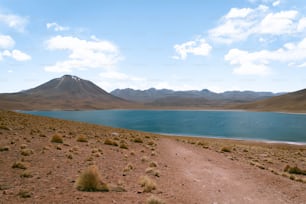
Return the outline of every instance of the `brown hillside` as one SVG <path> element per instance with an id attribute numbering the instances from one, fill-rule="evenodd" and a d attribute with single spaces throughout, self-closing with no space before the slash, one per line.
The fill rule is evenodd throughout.
<path id="1" fill-rule="evenodd" d="M 275 111 L 296 112 L 306 112 L 306 89 L 304 89 L 299 91 L 286 94 L 279 96 L 272 97 L 272 98 L 259 101 L 251 103 L 234 106 L 232 108 L 243 109 L 252 110 L 271 111 Z"/>

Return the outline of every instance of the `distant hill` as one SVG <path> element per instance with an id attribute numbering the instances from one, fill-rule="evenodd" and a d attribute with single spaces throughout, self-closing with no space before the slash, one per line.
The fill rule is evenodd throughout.
<path id="1" fill-rule="evenodd" d="M 279 93 L 275 94 L 271 92 L 264 92 L 242 91 L 229 91 L 221 93 L 217 93 L 204 89 L 200 91 L 175 91 L 167 89 L 162 89 L 160 90 L 152 88 L 151 89 L 145 90 L 121 89 L 117 89 L 111 92 L 111 94 L 124 99 L 132 101 L 140 102 L 154 106 L 197 106 L 217 106 L 217 107 L 226 105 L 230 104 L 245 103 L 270 98 L 274 96 L 280 95 Z"/>
<path id="2" fill-rule="evenodd" d="M 306 89 L 305 89 L 298 91 L 278 96 L 277 96 L 267 99 L 254 102 L 235 106 L 232 107 L 235 108 L 250 110 L 273 111 L 278 111 L 299 112 L 306 112 Z"/>
<path id="3" fill-rule="evenodd" d="M 35 88 L 16 93 L 0 94 L 0 107 L 3 109 L 9 109 L 34 110 L 32 109 L 41 110 L 46 110 L 63 109 L 67 110 L 84 109 L 99 109 L 112 108 L 129 107 L 134 104 L 128 101 L 112 95 L 108 93 L 93 83 L 87 80 L 84 80 L 78 77 L 69 75 L 65 75 L 61 77 L 53 79 Z"/>

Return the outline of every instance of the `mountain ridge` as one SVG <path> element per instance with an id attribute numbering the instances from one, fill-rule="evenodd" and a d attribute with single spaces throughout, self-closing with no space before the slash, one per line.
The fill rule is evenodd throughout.
<path id="1" fill-rule="evenodd" d="M 63 77 L 53 79 L 34 88 L 15 93 L 0 94 L 0 106 L 3 108 L 12 109 L 29 110 L 27 109 L 47 110 L 62 109 L 66 110 L 89 109 L 96 109 L 115 108 L 128 107 L 133 105 L 133 103 L 110 94 L 93 83 L 91 81 L 82 79 L 76 76 L 68 75 L 61 76 Z"/>

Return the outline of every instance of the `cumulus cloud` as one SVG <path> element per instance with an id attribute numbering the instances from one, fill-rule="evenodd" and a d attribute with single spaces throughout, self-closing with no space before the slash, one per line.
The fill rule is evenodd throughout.
<path id="1" fill-rule="evenodd" d="M 69 27 L 63 26 L 60 25 L 54 22 L 50 23 L 47 23 L 46 25 L 47 29 L 53 29 L 53 30 L 58 32 L 61 31 L 66 31 L 70 29 Z"/>
<path id="2" fill-rule="evenodd" d="M 14 29 L 20 32 L 23 32 L 25 28 L 28 23 L 28 18 L 26 17 L 22 17 L 17 15 L 11 14 L 4 14 L 0 13 L 0 22 L 3 23 L 9 27 Z"/>
<path id="3" fill-rule="evenodd" d="M 1 54 L 6 57 L 10 57 L 16 60 L 17 61 L 26 61 L 31 60 L 31 56 L 19 50 L 13 49 L 15 50 L 9 51 L 10 50 L 6 50 Z"/>
<path id="4" fill-rule="evenodd" d="M 122 58 L 116 45 L 108 41 L 100 40 L 96 38 L 92 38 L 91 40 L 83 40 L 76 37 L 70 36 L 59 36 L 61 35 L 50 38 L 46 43 L 47 49 L 54 51 L 61 50 L 65 50 L 70 52 L 66 60 L 57 62 L 53 65 L 47 66 L 45 67 L 45 71 L 52 72 L 72 72 L 73 69 L 86 70 L 92 68 L 99 68 L 110 69 L 114 67 Z"/>
<path id="5" fill-rule="evenodd" d="M 201 56 L 208 56 L 212 49 L 212 46 L 208 44 L 206 40 L 202 38 L 197 38 L 197 39 L 180 44 L 178 44 L 174 45 L 174 48 L 177 54 L 177 56 L 174 56 L 171 58 L 176 59 L 184 60 L 187 58 L 188 54 L 191 54 Z"/>
<path id="6" fill-rule="evenodd" d="M 225 55 L 224 59 L 232 65 L 237 66 L 233 69 L 235 74 L 246 75 L 256 75 L 263 76 L 268 75 L 272 72 L 269 66 L 272 62 L 279 62 L 288 63 L 288 67 L 294 63 L 300 63 L 299 67 L 303 67 L 306 63 L 306 37 L 298 43 L 286 43 L 282 48 L 275 50 L 263 50 L 255 52 L 250 52 L 238 49 L 232 49 Z"/>
<path id="7" fill-rule="evenodd" d="M 5 35 L 0 35 L 0 61 L 3 60 L 4 57 L 7 57 L 12 58 L 17 61 L 26 61 L 31 59 L 31 56 L 19 50 L 15 49 L 11 50 L 15 46 L 15 42 L 13 38 L 11 36 Z"/>
<path id="8" fill-rule="evenodd" d="M 1 35 L 0 33 L 0 49 L 6 49 L 14 47 L 15 43 L 15 42 L 12 38 L 11 36 L 5 35 Z"/>
<path id="9" fill-rule="evenodd" d="M 294 10 L 291 10 L 287 11 L 283 11 L 275 13 L 270 13 L 265 16 L 261 21 L 256 30 L 257 33 L 268 34 L 274 35 L 289 34 L 295 32 L 297 32 L 295 22 L 294 22 L 298 14 L 298 12 Z"/>
<path id="10" fill-rule="evenodd" d="M 254 35 L 277 35 L 292 34 L 300 32 L 304 30 L 306 22 L 298 17 L 300 16 L 298 11 L 294 10 L 288 10 L 276 12 L 272 12 L 267 6 L 261 5 L 256 8 L 233 8 L 225 15 L 221 19 L 219 25 L 209 31 L 209 38 L 216 42 L 230 44 L 232 43 L 246 40 L 249 36 Z"/>

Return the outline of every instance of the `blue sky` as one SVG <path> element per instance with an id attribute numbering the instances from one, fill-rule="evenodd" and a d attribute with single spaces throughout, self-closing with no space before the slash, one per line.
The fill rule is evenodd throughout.
<path id="1" fill-rule="evenodd" d="M 146 89 L 152 87 L 179 90 L 195 90 L 208 89 L 218 92 L 233 90 L 271 91 L 276 92 L 293 91 L 306 88 L 306 3 L 299 0 L 216 0 L 212 1 L 188 0 L 86 0 L 58 0 L 48 1 L 26 0 L 1 0 L 0 5 L 0 92 L 14 92 L 31 88 L 54 78 L 69 74 L 93 81 L 102 88 L 108 91 L 118 88 Z"/>

